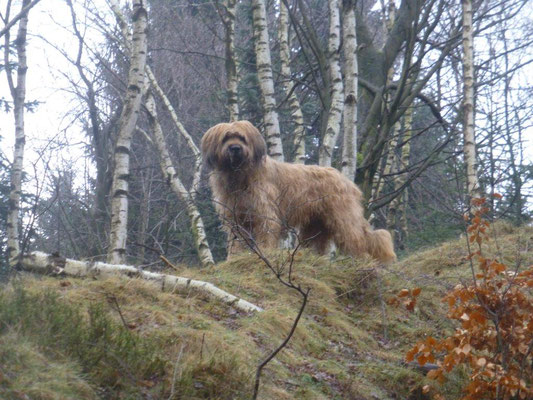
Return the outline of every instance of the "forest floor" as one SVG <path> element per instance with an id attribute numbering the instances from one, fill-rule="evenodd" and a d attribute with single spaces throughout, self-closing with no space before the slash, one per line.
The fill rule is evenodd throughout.
<path id="1" fill-rule="evenodd" d="M 260 313 L 245 313 L 196 291 L 172 293 L 163 292 L 151 282 L 118 276 L 103 280 L 48 277 L 26 274 L 16 276 L 10 285 L 0 290 L 0 399 L 251 399 L 257 365 L 287 336 L 302 300 L 295 291 L 285 288 L 255 255 L 243 255 L 208 269 L 180 267 L 180 271 L 164 272 L 206 281 L 264 308 Z M 259 393 L 259 399 L 424 399 L 422 385 L 436 385 L 418 369 L 404 363 L 405 354 L 413 344 L 429 335 L 440 337 L 454 328 L 446 316 L 447 306 L 441 300 L 446 292 L 471 276 L 465 237 L 413 254 L 389 266 L 379 266 L 370 260 L 342 258 L 332 261 L 305 251 L 296 254 L 294 272 L 296 281 L 311 291 L 307 307 L 291 341 L 264 370 Z M 511 265 L 521 262 L 524 267 L 533 263 L 533 227 L 516 228 L 500 223 L 494 225 L 494 238 L 484 245 L 486 252 Z M 386 302 L 402 289 L 422 288 L 417 305 L 413 312 Z M 458 399 L 466 371 L 454 372 L 440 389 L 447 399 Z M 268 255 L 273 262 L 282 262 L 287 255 L 280 251 Z"/>

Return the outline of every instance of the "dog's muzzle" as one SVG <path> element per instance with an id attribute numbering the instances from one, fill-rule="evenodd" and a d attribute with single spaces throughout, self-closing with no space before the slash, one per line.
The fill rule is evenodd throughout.
<path id="1" fill-rule="evenodd" d="M 243 155 L 244 155 L 242 147 L 239 145 L 231 145 L 228 147 L 228 151 L 230 160 L 232 166 L 239 166 L 242 164 L 243 160 Z"/>

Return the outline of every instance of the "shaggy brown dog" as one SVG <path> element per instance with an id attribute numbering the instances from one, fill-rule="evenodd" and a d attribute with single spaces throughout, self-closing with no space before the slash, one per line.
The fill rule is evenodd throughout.
<path id="1" fill-rule="evenodd" d="M 221 123 L 209 129 L 202 138 L 201 146 L 204 159 L 213 171 L 210 177 L 210 183 L 214 194 L 217 210 L 222 219 L 229 238 L 228 251 L 230 255 L 245 249 L 243 243 L 237 238 L 246 238 L 249 246 L 251 238 L 257 246 L 268 248 L 278 247 L 288 228 L 298 228 L 300 242 L 313 247 L 321 254 L 327 252 L 331 239 L 340 250 L 353 256 L 368 254 L 383 262 L 390 262 L 396 258 L 390 234 L 384 230 L 373 230 L 364 217 L 361 203 L 362 194 L 358 187 L 333 168 L 279 162 L 266 155 L 266 143 L 258 130 L 249 121 L 239 121 L 231 123 Z"/>

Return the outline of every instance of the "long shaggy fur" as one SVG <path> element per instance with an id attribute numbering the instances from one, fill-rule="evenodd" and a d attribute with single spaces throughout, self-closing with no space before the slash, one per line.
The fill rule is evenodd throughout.
<path id="1" fill-rule="evenodd" d="M 228 233 L 229 241 L 228 251 L 230 255 L 245 249 L 239 238 L 245 236 L 252 238 L 259 247 L 272 248 L 279 246 L 289 227 L 298 229 L 300 241 L 314 248 L 321 254 L 327 253 L 331 239 L 342 252 L 355 256 L 367 254 L 383 262 L 390 262 L 396 259 L 390 234 L 385 230 L 372 230 L 364 215 L 361 203 L 362 194 L 358 187 L 333 168 L 279 162 L 266 155 L 266 143 L 258 130 L 249 121 L 238 121 L 231 123 L 221 123 L 209 129 L 203 137 L 201 145 L 204 159 L 212 170 L 210 182 L 218 212 Z"/>

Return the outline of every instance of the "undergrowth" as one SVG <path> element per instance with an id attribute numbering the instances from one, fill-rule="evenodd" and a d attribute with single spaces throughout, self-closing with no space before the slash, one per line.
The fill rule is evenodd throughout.
<path id="1" fill-rule="evenodd" d="M 96 388 L 103 388 L 110 395 L 114 392 L 122 392 L 134 396 L 153 387 L 164 372 L 165 362 L 160 351 L 153 342 L 141 337 L 113 320 L 102 303 L 91 304 L 86 311 L 78 305 L 72 305 L 59 298 L 58 294 L 50 291 L 37 294 L 29 293 L 17 284 L 10 294 L 6 291 L 0 292 L 0 335 L 6 335 L 13 331 L 24 340 L 29 340 L 53 358 L 61 359 L 68 358 L 75 360 Z M 9 394 L 9 380 L 5 378 L 2 386 L 5 394 Z"/>

